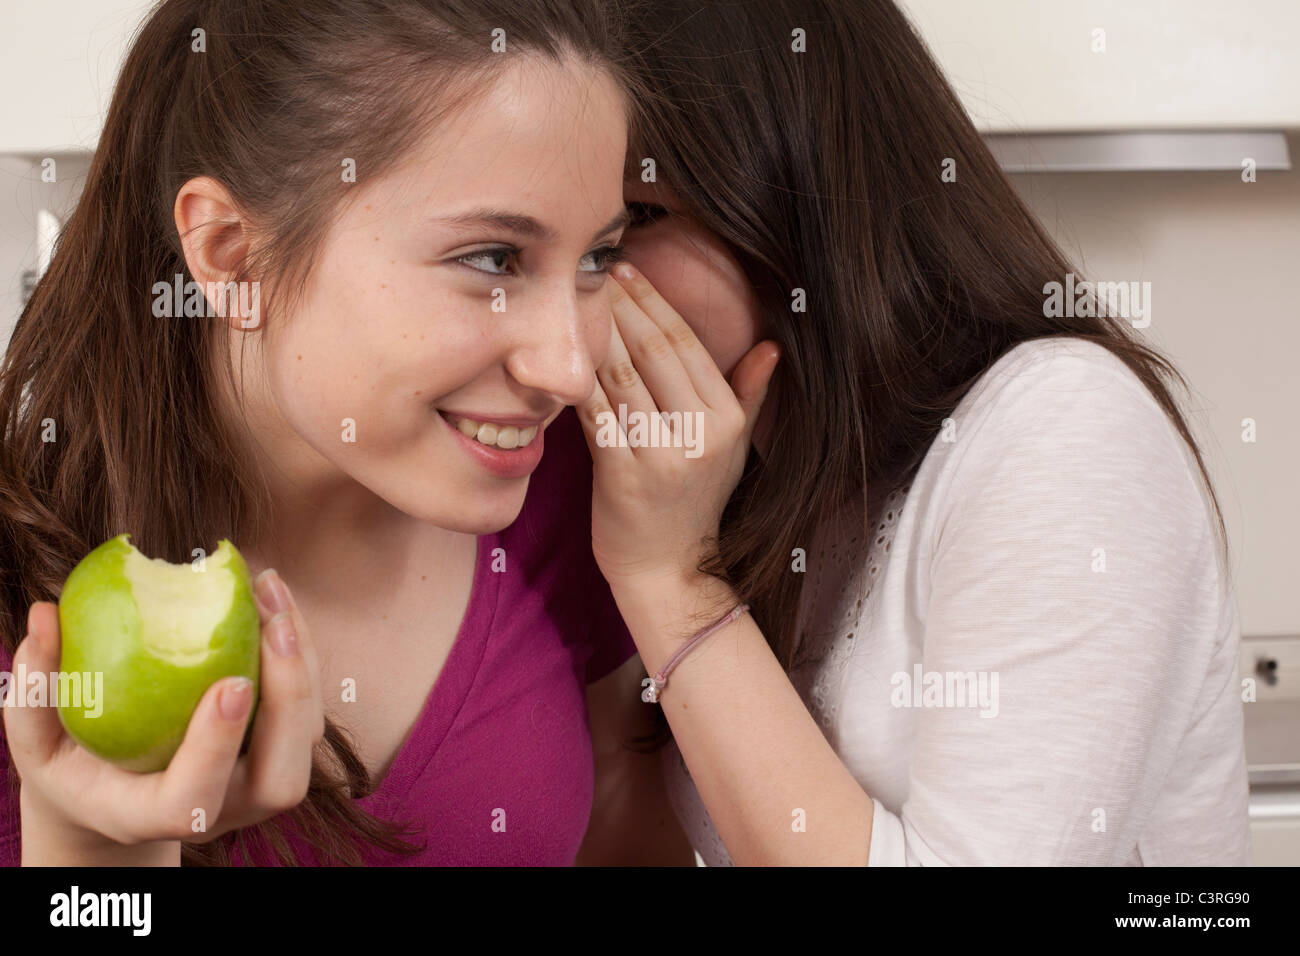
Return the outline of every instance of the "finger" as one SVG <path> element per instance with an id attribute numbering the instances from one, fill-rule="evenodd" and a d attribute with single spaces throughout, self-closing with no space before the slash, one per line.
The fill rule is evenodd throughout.
<path id="1" fill-rule="evenodd" d="M 687 321 L 668 303 L 643 274 L 629 263 L 623 262 L 614 267 L 612 273 L 623 289 L 660 330 L 672 347 L 698 395 L 711 408 L 721 408 L 731 397 L 729 386 L 714 360 Z"/>
<path id="2" fill-rule="evenodd" d="M 597 371 L 597 377 L 611 405 L 625 405 L 629 422 L 633 412 L 638 411 L 647 416 L 657 414 L 659 409 L 634 363 L 623 339 L 617 321 L 611 319 L 610 343 L 606 359 Z"/>
<path id="3" fill-rule="evenodd" d="M 747 448 L 781 354 L 780 347 L 775 341 L 765 340 L 750 349 L 733 370 L 731 385 L 737 401 L 744 411 L 746 422 L 743 434 Z"/>
<path id="4" fill-rule="evenodd" d="M 611 309 L 620 338 L 657 408 L 666 411 L 692 411 L 705 406 L 673 345 L 665 334 L 636 301 L 617 281 L 611 284 Z"/>
<path id="5" fill-rule="evenodd" d="M 595 466 L 598 470 L 604 455 L 619 455 L 632 456 L 633 452 L 628 446 L 625 435 L 598 379 L 594 384 L 592 394 L 576 409 Z"/>
<path id="6" fill-rule="evenodd" d="M 64 740 L 66 733 L 58 716 L 57 708 L 52 706 L 19 706 L 28 688 L 18 686 L 17 674 L 55 673 L 60 667 L 61 645 L 57 607 L 49 602 L 37 602 L 29 608 L 28 633 L 15 652 L 12 662 L 12 671 L 5 699 L 4 716 L 5 731 L 10 750 L 20 771 L 42 765 L 54 755 Z"/>
<path id="7" fill-rule="evenodd" d="M 181 744 L 165 771 L 156 775 L 157 804 L 162 830 L 173 838 L 186 833 L 204 833 L 221 816 L 253 703 L 253 684 L 247 677 L 226 677 L 210 686 L 195 709 Z M 195 821 L 201 821 L 204 829 L 194 830 Z"/>

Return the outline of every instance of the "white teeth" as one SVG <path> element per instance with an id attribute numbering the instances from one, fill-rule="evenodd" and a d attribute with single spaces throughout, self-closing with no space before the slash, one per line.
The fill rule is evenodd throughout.
<path id="1" fill-rule="evenodd" d="M 501 426 L 491 423 L 483 423 L 461 418 L 456 420 L 455 427 L 464 435 L 485 444 L 507 450 L 511 450 L 529 445 L 538 433 L 539 426 L 530 426 L 522 429 L 514 425 Z"/>

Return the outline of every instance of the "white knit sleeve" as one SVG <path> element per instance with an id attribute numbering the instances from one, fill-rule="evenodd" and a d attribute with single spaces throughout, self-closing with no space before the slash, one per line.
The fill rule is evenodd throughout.
<path id="1" fill-rule="evenodd" d="M 1181 438 L 1141 382 L 1097 346 L 1057 352 L 990 388 L 954 422 L 956 436 L 928 494 L 932 549 L 922 562 L 924 630 L 920 689 L 896 682 L 897 705 L 917 707 L 917 726 L 907 799 L 892 811 L 875 800 L 869 865 L 1115 865 L 1140 862 L 1140 836 L 1193 724 L 1212 748 L 1216 729 L 1203 721 L 1209 673 L 1225 659 L 1224 600 L 1213 517 Z M 962 703 L 957 687 L 986 694 Z M 1223 720 L 1224 747 L 1238 726 Z"/>

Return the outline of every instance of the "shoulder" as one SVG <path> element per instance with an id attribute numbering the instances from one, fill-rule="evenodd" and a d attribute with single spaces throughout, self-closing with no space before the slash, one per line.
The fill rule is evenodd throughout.
<path id="1" fill-rule="evenodd" d="M 923 463 L 912 489 L 928 500 L 926 512 L 936 531 L 971 533 L 1017 541 L 1029 549 L 1067 538 L 1126 539 L 1151 557 L 1176 551 L 1193 552 L 1198 563 L 1215 560 L 1213 507 L 1191 450 L 1151 391 L 1123 361 L 1104 347 L 1083 339 L 1059 338 L 1024 342 L 998 359 L 962 398 Z"/>
<path id="2" fill-rule="evenodd" d="M 1032 414 L 1037 418 L 1053 412 L 1074 417 L 1085 411 L 1111 418 L 1126 416 L 1135 420 L 1150 420 L 1152 410 L 1165 417 L 1155 398 L 1134 372 L 1114 352 L 1092 341 L 1071 337 L 1054 337 L 1026 341 L 1007 351 L 979 378 L 959 403 L 953 417 L 973 421 L 991 418 L 1001 421 L 1010 416 Z"/>
<path id="3" fill-rule="evenodd" d="M 1186 466 L 1186 444 L 1153 393 L 1121 359 L 1105 347 L 1079 338 L 1052 338 L 1025 342 L 1005 353 L 976 382 L 959 403 L 936 445 L 952 445 L 949 455 L 937 448 L 947 468 L 979 468 L 983 457 L 1017 456 L 1019 465 L 1048 468 L 1065 463 L 1103 466 L 1109 463 L 1128 471 L 1171 458 Z"/>

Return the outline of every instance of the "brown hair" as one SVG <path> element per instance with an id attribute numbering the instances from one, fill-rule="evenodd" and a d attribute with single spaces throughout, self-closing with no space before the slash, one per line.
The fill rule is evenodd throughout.
<path id="1" fill-rule="evenodd" d="M 679 196 L 689 216 L 726 241 L 746 271 L 760 301 L 765 336 L 783 348 L 770 393 L 777 403 L 769 442 L 777 451 L 761 462 L 753 454 L 723 516 L 716 560 L 701 569 L 727 580 L 750 606 L 786 670 L 797 664 L 801 644 L 797 615 L 804 575 L 789 573 L 791 549 L 805 546 L 842 503 L 902 484 L 916 471 L 945 419 L 978 378 L 1006 351 L 1028 340 L 1064 335 L 1096 342 L 1117 356 L 1146 386 L 1193 452 L 1215 508 L 1226 566 L 1226 528 L 1203 459 L 1166 382 L 1186 384 L 1173 366 L 1116 318 L 1045 316 L 1043 286 L 1076 271 L 1011 186 L 912 26 L 891 0 L 761 0 L 697 4 L 688 0 L 622 1 L 629 43 L 626 65 L 653 94 L 627 154 L 627 177 L 639 176 L 643 157 L 655 160 L 657 177 Z M 808 313 L 792 313 L 791 292 L 806 289 Z M 794 29 L 805 29 L 807 53 L 792 51 Z M 957 181 L 940 181 L 945 159 L 956 161 Z"/>
<path id="2" fill-rule="evenodd" d="M 242 438 L 223 425 L 208 375 L 219 348 L 234 384 L 225 325 L 153 319 L 150 309 L 153 284 L 189 274 L 171 211 L 180 186 L 201 174 L 220 182 L 269 238 L 251 253 L 241 276 L 294 296 L 310 272 L 312 256 L 343 196 L 341 161 L 351 157 L 362 176 L 390 165 L 443 112 L 491 78 L 509 56 L 578 57 L 627 84 L 614 59 L 619 41 L 614 17 L 592 0 L 165 0 L 147 17 L 125 60 L 79 203 L 59 238 L 55 255 L 20 317 L 0 371 L 0 636 L 11 655 L 20 641 L 32 602 L 56 599 L 70 569 L 91 548 L 125 530 L 144 553 L 186 562 L 195 546 L 212 550 L 219 538 L 260 539 L 271 524 L 265 486 L 241 455 Z M 371 790 L 367 772 L 343 730 L 328 720 L 305 801 L 290 813 L 294 830 L 326 862 L 360 863 L 364 843 L 400 853 L 418 849 L 402 838 L 411 831 L 368 814 L 352 802 Z M 184 845 L 186 864 L 220 864 L 267 849 L 283 863 L 297 863 L 279 817 L 207 844 Z M 508 55 L 490 50 L 497 28 L 504 29 Z M 57 442 L 42 442 L 43 421 L 55 421 Z M 275 322 L 275 296 L 263 297 L 263 315 Z"/>

